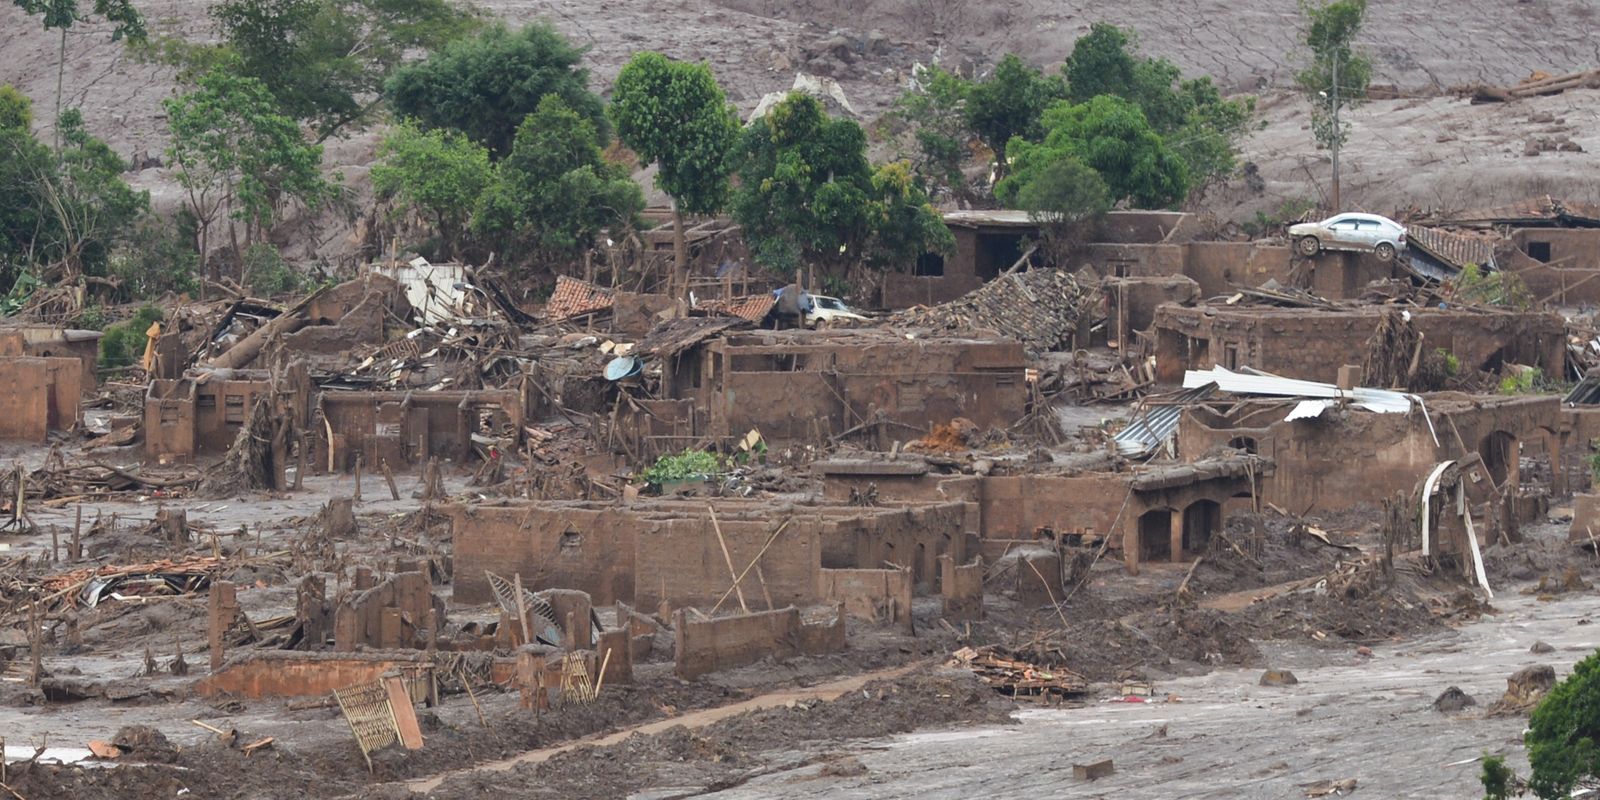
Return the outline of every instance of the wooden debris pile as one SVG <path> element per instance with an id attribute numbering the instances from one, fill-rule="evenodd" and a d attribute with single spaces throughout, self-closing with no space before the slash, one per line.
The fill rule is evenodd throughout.
<path id="1" fill-rule="evenodd" d="M 1497 87 L 1479 83 L 1466 88 L 1473 103 L 1506 102 L 1512 100 L 1538 96 L 1559 94 L 1569 89 L 1600 88 L 1600 68 L 1556 76 L 1540 73 L 1536 73 L 1515 86 Z"/>
<path id="2" fill-rule="evenodd" d="M 1088 691 L 1089 681 L 1079 674 L 1063 669 L 1045 669 L 1029 662 L 1006 657 L 1001 648 L 991 645 L 978 648 L 964 647 L 952 654 L 945 666 L 969 669 L 988 685 L 1003 694 L 1014 697 L 1040 700 L 1081 696 Z"/>
<path id="3" fill-rule="evenodd" d="M 1069 346 L 1081 320 L 1099 300 L 1099 293 L 1069 273 L 1052 269 L 1037 269 L 1004 275 L 956 300 L 936 306 L 918 306 L 889 316 L 888 322 L 892 327 L 921 329 L 951 335 L 997 335 L 1021 341 L 1028 356 L 1033 357 Z"/>

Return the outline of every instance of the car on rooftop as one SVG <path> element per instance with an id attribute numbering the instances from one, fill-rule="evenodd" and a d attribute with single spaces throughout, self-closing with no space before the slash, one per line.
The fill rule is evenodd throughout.
<path id="1" fill-rule="evenodd" d="M 858 313 L 837 298 L 812 294 L 808 296 L 812 302 L 811 307 L 803 312 L 803 324 L 809 328 L 824 328 L 839 320 L 852 320 L 859 321 L 869 319 Z"/>
<path id="2" fill-rule="evenodd" d="M 1312 257 L 1324 251 L 1372 252 L 1380 261 L 1390 262 L 1407 246 L 1406 230 L 1403 225 L 1382 216 L 1360 213 L 1344 213 L 1316 222 L 1308 222 L 1289 226 L 1288 233 L 1298 253 L 1305 257 Z"/>

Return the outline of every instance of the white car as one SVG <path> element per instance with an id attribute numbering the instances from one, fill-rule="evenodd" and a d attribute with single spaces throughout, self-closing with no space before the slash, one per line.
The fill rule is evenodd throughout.
<path id="1" fill-rule="evenodd" d="M 1378 215 L 1358 213 L 1347 213 L 1334 216 L 1319 222 L 1300 223 L 1289 227 L 1287 231 L 1301 256 L 1312 257 L 1325 250 L 1372 252 L 1380 261 L 1391 262 L 1398 252 L 1406 247 L 1406 228 L 1397 222 Z"/>
<path id="2" fill-rule="evenodd" d="M 868 318 L 854 311 L 837 298 L 813 294 L 809 296 L 812 302 L 812 308 L 803 314 L 803 322 L 806 327 L 811 328 L 827 327 L 831 323 L 837 320 L 867 320 Z"/>

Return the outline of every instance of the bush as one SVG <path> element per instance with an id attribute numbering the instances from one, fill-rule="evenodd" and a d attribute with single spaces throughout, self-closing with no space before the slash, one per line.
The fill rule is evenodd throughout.
<path id="1" fill-rule="evenodd" d="M 147 305 L 139 309 L 131 319 L 109 326 L 100 342 L 100 368 L 113 369 L 134 365 L 142 358 L 148 340 L 145 334 L 151 324 L 165 319 L 163 313 L 159 308 Z"/>
<path id="2" fill-rule="evenodd" d="M 1500 393 L 1510 395 L 1536 393 L 1542 390 L 1545 383 L 1542 370 L 1535 368 L 1525 368 L 1503 377 L 1498 388 Z"/>
<path id="3" fill-rule="evenodd" d="M 702 451 L 686 450 L 681 453 L 661 457 L 642 474 L 650 484 L 659 485 L 666 483 L 711 477 L 721 470 L 722 464 L 720 457 L 713 453 Z"/>
<path id="4" fill-rule="evenodd" d="M 108 275 L 121 281 L 120 293 L 131 300 L 152 299 L 168 292 L 194 295 L 200 288 L 198 276 L 199 256 L 195 246 L 195 226 L 192 215 L 185 212 L 169 227 L 156 222 L 146 222 L 131 235 L 127 244 L 111 256 L 107 268 Z"/>
<path id="5" fill-rule="evenodd" d="M 271 245 L 257 242 L 246 249 L 243 258 L 243 273 L 246 285 L 257 293 L 270 296 L 294 293 L 303 288 L 305 281 L 302 275 L 284 259 L 279 251 Z"/>

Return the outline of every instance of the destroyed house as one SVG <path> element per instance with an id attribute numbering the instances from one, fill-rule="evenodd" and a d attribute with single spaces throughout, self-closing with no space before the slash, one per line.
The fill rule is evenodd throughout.
<path id="1" fill-rule="evenodd" d="M 184 461 L 199 456 L 220 456 L 230 448 L 254 412 L 258 402 L 273 395 L 272 375 L 264 370 L 203 370 L 192 370 L 179 379 L 152 379 L 145 395 L 143 432 L 147 457 L 158 462 Z M 282 396 L 271 413 L 284 413 L 298 424 L 305 419 L 310 392 L 309 378 L 303 366 L 296 364 L 286 370 Z"/>
<path id="2" fill-rule="evenodd" d="M 1137 573 L 1140 564 L 1186 562 L 1205 552 L 1212 536 L 1225 528 L 1227 510 L 1235 498 L 1251 496 L 1253 484 L 1275 469 L 1270 460 L 1247 454 L 1230 454 L 1191 464 L 1157 466 L 1130 472 L 1039 473 L 977 476 L 939 473 L 923 458 L 867 459 L 836 459 L 815 465 L 828 500 L 840 503 L 865 497 L 915 508 L 919 503 L 961 500 L 976 508 L 977 553 L 991 563 L 1020 548 L 1037 544 L 1077 546 L 1101 544 L 1119 552 L 1129 570 Z"/>
<path id="3" fill-rule="evenodd" d="M 79 389 L 83 394 L 91 394 L 96 390 L 100 340 L 103 335 L 100 331 L 69 329 L 40 325 L 14 325 L 0 328 L 0 356 L 24 356 L 40 358 L 68 358 L 77 360 L 80 364 Z"/>
<path id="4" fill-rule="evenodd" d="M 51 430 L 64 431 L 74 429 L 81 420 L 82 383 L 85 372 L 80 361 L 72 357 L 9 356 L 0 358 L 0 440 L 45 443 Z"/>
<path id="5" fill-rule="evenodd" d="M 1446 224 L 1465 229 L 1482 229 L 1484 235 L 1493 238 L 1498 246 L 1495 260 L 1501 268 L 1514 273 L 1522 280 L 1535 300 L 1563 305 L 1600 304 L 1600 205 L 1540 196 L 1505 206 L 1462 212 L 1448 219 Z"/>
<path id="6" fill-rule="evenodd" d="M 1331 404 L 1314 415 L 1306 414 L 1301 399 L 1262 398 L 1196 403 L 1184 409 L 1176 432 L 1179 458 L 1198 461 L 1224 449 L 1257 453 L 1274 461 L 1276 470 L 1260 480 L 1257 490 L 1262 501 L 1299 514 L 1364 506 L 1377 508 L 1400 492 L 1411 493 L 1442 463 L 1475 459 L 1505 499 L 1502 522 L 1514 531 L 1516 522 L 1541 517 L 1550 497 L 1567 493 L 1567 472 L 1562 468 L 1563 428 L 1557 397 L 1479 396 L 1449 392 L 1421 395 L 1409 412 L 1380 413 L 1351 405 Z"/>
<path id="7" fill-rule="evenodd" d="M 826 331 L 791 330 L 728 334 L 704 340 L 663 359 L 660 399 L 647 404 L 649 420 L 641 419 L 631 428 L 646 452 L 664 452 L 690 446 L 703 439 L 731 441 L 755 429 L 770 443 L 817 443 L 851 434 L 878 436 L 885 449 L 894 441 L 908 441 L 929 432 L 930 426 L 963 416 L 982 428 L 1009 426 L 1022 416 L 1027 398 L 1026 365 L 1021 344 L 1006 339 L 910 338 L 879 330 Z"/>
<path id="8" fill-rule="evenodd" d="M 1157 308 L 1154 325 L 1157 380 L 1167 385 L 1182 382 L 1185 371 L 1222 367 L 1233 371 L 1246 367 L 1284 377 L 1334 383 L 1340 365 L 1362 362 L 1387 315 L 1409 314 L 1409 322 L 1421 335 L 1424 348 L 1447 352 L 1459 361 L 1462 370 L 1496 372 L 1511 364 L 1540 368 L 1546 376 L 1562 376 L 1565 370 L 1566 336 L 1564 320 L 1555 313 L 1423 308 L 1402 309 L 1368 306 L 1333 309 L 1164 305 Z"/>
<path id="9" fill-rule="evenodd" d="M 725 596 L 733 582 L 727 564 L 760 565 L 741 585 L 746 596 L 761 598 L 761 607 L 847 602 L 849 594 L 866 586 L 893 587 L 906 594 L 939 592 L 941 555 L 965 564 L 971 520 L 970 505 L 960 502 L 931 503 L 905 508 L 865 508 L 835 505 L 776 505 L 767 502 L 721 499 L 712 507 L 700 502 L 658 501 L 624 506 L 582 501 L 457 505 L 450 508 L 454 543 L 454 599 L 462 604 L 493 601 L 488 571 L 507 577 L 518 575 L 529 590 L 572 589 L 587 592 L 598 606 L 624 602 L 645 608 L 694 606 L 709 611 L 722 599 L 724 608 L 736 607 L 735 598 Z"/>
<path id="10" fill-rule="evenodd" d="M 355 470 L 358 459 L 369 468 L 422 464 L 432 458 L 460 464 L 476 460 L 492 448 L 515 449 L 522 441 L 526 404 L 524 395 L 516 389 L 491 390 L 419 391 L 402 392 L 324 391 L 316 404 L 322 419 L 310 424 L 317 463 L 332 472 Z"/>

